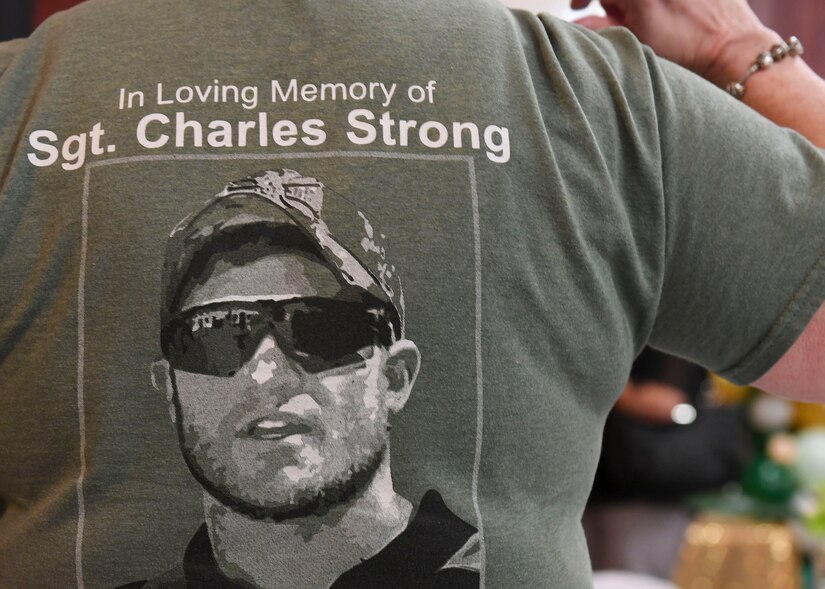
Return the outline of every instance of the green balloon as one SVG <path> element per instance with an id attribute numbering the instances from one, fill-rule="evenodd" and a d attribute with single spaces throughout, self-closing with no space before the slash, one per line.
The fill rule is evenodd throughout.
<path id="1" fill-rule="evenodd" d="M 747 468 L 744 474 L 742 483 L 744 492 L 754 498 L 773 503 L 783 503 L 788 501 L 796 491 L 797 483 L 792 470 L 788 467 L 777 463 L 765 457 L 759 457 Z"/>

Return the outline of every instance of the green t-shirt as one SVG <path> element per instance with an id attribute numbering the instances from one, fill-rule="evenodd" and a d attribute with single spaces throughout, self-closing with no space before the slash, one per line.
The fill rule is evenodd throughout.
<path id="1" fill-rule="evenodd" d="M 760 377 L 791 345 L 825 297 L 825 156 L 796 134 L 777 127 L 690 73 L 657 59 L 623 30 L 596 33 L 480 0 L 262 2 L 93 0 L 47 21 L 29 39 L 0 45 L 0 496 L 7 507 L 0 523 L 0 587 L 105 587 L 165 577 L 173 587 L 197 568 L 253 586 L 584 588 L 591 580 L 580 519 L 596 467 L 604 417 L 626 381 L 632 360 L 647 342 L 744 383 Z"/>

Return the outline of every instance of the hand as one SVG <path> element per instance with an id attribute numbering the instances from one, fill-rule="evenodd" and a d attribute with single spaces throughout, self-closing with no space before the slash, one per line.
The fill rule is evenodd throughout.
<path id="1" fill-rule="evenodd" d="M 649 381 L 638 383 L 629 380 L 627 386 L 617 401 L 614 408 L 617 413 L 629 417 L 656 424 L 667 424 L 672 423 L 672 411 L 678 405 L 688 403 L 688 397 L 685 392 L 678 388 L 662 382 L 654 381 Z"/>
<path id="2" fill-rule="evenodd" d="M 596 29 L 614 25 L 623 25 L 630 29 L 642 42 L 651 46 L 657 54 L 690 69 L 717 84 L 723 85 L 741 76 L 759 52 L 767 50 L 782 39 L 777 34 L 762 25 L 745 0 L 601 0 L 608 17 L 586 17 L 578 23 Z M 584 9 L 592 0 L 571 0 L 571 8 Z"/>

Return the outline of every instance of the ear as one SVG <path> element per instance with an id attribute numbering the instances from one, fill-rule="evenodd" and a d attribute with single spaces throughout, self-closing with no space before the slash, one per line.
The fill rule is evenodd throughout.
<path id="1" fill-rule="evenodd" d="M 172 381 L 173 377 L 171 367 L 165 359 L 158 359 L 153 362 L 151 368 L 151 379 L 153 387 L 157 392 L 163 393 L 167 401 L 170 418 L 174 424 L 176 421 L 176 414 L 173 401 L 174 397 L 174 387 Z"/>
<path id="2" fill-rule="evenodd" d="M 421 359 L 420 352 L 415 343 L 409 340 L 403 339 L 394 343 L 387 349 L 384 367 L 384 374 L 387 379 L 388 407 L 393 412 L 398 412 L 405 406 L 420 369 Z"/>

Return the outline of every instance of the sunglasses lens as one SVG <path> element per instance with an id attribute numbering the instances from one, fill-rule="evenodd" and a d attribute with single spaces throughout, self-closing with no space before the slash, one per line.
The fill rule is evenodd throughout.
<path id="1" fill-rule="evenodd" d="M 188 312 L 184 318 L 173 321 L 170 349 L 166 354 L 174 368 L 184 371 L 223 377 L 233 376 L 254 354 L 266 331 L 259 311 L 255 309 L 217 306 Z"/>
<path id="2" fill-rule="evenodd" d="M 335 367 L 347 365 L 363 361 L 365 357 L 364 350 L 369 348 L 379 340 L 375 316 L 370 314 L 362 304 L 340 303 L 313 307 L 304 305 L 287 312 L 291 317 L 290 344 L 294 351 L 294 357 L 308 372 L 317 372 Z"/>
<path id="3" fill-rule="evenodd" d="M 259 302 L 243 307 L 233 303 L 214 305 L 193 310 L 172 321 L 164 332 L 164 353 L 174 368 L 184 371 L 223 377 L 231 377 L 253 357 L 260 343 L 267 334 L 272 334 L 283 353 L 300 364 L 305 371 L 314 373 L 363 361 L 368 355 L 367 349 L 377 342 L 387 343 L 391 331 L 377 312 L 364 304 L 324 299 L 302 299 L 276 303 Z"/>

